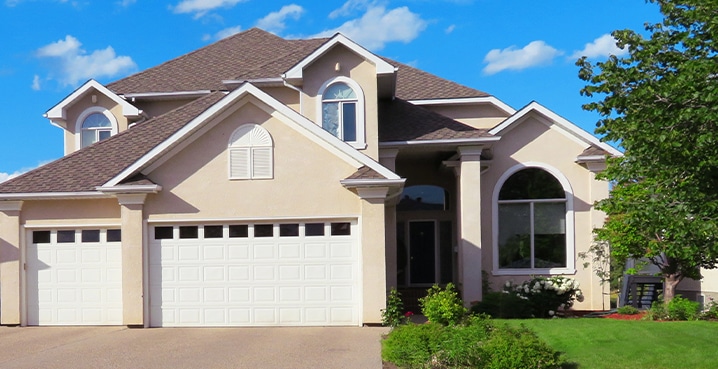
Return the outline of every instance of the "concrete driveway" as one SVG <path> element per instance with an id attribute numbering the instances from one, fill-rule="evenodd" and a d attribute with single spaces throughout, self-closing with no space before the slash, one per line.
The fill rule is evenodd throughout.
<path id="1" fill-rule="evenodd" d="M 0 327 L 0 369 L 21 368 L 204 368 L 355 368 L 362 369 L 381 368 L 380 343 L 381 335 L 389 331 L 385 328 L 330 327 L 292 328 L 171 328 L 131 329 L 119 327 Z"/>

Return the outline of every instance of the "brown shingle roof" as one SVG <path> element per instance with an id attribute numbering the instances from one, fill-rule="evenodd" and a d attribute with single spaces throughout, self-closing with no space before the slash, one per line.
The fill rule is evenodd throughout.
<path id="1" fill-rule="evenodd" d="M 277 78 L 321 46 L 328 39 L 286 40 L 260 29 L 252 28 L 159 65 L 110 84 L 106 86 L 117 94 L 152 92 L 169 92 L 211 90 L 225 90 L 222 80 L 247 80 L 265 78 Z M 404 100 L 472 97 L 481 97 L 489 95 L 481 91 L 467 87 L 395 61 L 384 59 L 388 62 L 398 68 L 397 77 L 396 96 Z"/>
<path id="2" fill-rule="evenodd" d="M 345 179 L 387 179 L 384 176 L 372 169 L 366 166 L 363 166 L 350 176 Z"/>
<path id="3" fill-rule="evenodd" d="M 492 136 L 484 129 L 477 129 L 447 117 L 424 108 L 399 99 L 383 100 L 379 102 L 379 142 L 421 140 L 433 140 L 488 137 Z"/>
<path id="4" fill-rule="evenodd" d="M 278 77 L 292 66 L 308 55 L 326 41 L 326 39 L 286 40 L 262 30 L 253 28 L 176 58 L 108 85 L 109 89 L 119 94 L 150 92 L 168 92 L 210 90 L 225 90 L 222 80 L 267 78 Z"/>
<path id="5" fill-rule="evenodd" d="M 27 173 L 0 184 L 0 193 L 80 192 L 95 191 L 95 187 L 102 185 L 131 165 L 157 145 L 168 138 L 187 123 L 221 99 L 226 94 L 219 92 L 215 92 L 158 117 L 139 124 L 121 133 L 75 152 Z"/>
<path id="6" fill-rule="evenodd" d="M 611 156 L 611 154 L 605 150 L 599 147 L 595 146 L 590 146 L 582 152 L 579 156 Z"/>

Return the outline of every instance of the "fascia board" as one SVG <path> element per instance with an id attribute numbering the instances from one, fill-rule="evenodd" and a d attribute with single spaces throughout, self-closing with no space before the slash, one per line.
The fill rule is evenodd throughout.
<path id="1" fill-rule="evenodd" d="M 417 106 L 429 105 L 467 105 L 488 103 L 491 104 L 510 115 L 516 114 L 516 110 L 504 102 L 493 96 L 487 96 L 485 97 L 461 98 L 433 99 L 409 100 L 407 101 Z"/>
<path id="2" fill-rule="evenodd" d="M 98 192 L 45 192 L 43 193 L 14 193 L 0 194 L 0 200 L 41 200 L 64 199 L 82 199 L 105 198 L 112 197 L 108 195 Z"/>
<path id="3" fill-rule="evenodd" d="M 97 191 L 107 194 L 124 193 L 157 193 L 163 189 L 160 185 L 119 185 L 115 186 L 106 187 L 100 186 L 96 187 Z"/>
<path id="4" fill-rule="evenodd" d="M 567 132 L 584 142 L 590 145 L 594 145 L 602 149 L 615 156 L 623 156 L 623 153 L 609 145 L 601 141 L 591 134 L 535 101 L 533 101 L 500 124 L 489 131 L 490 134 L 499 136 L 509 131 L 517 123 L 534 111 L 544 116 Z"/>
<path id="5" fill-rule="evenodd" d="M 499 141 L 502 137 L 498 136 L 491 136 L 493 137 L 469 138 L 453 139 L 431 140 L 418 140 L 396 141 L 388 141 L 379 143 L 379 147 L 383 148 L 387 148 L 409 146 L 431 146 L 454 145 L 481 144 L 491 143 Z"/>
<path id="6" fill-rule="evenodd" d="M 288 70 L 283 76 L 286 80 L 303 79 L 303 70 L 309 65 L 322 56 L 336 45 L 341 44 L 375 65 L 376 69 L 378 75 L 387 74 L 393 74 L 396 70 L 396 68 L 382 59 L 338 32 L 330 39 L 297 64 Z"/>
<path id="7" fill-rule="evenodd" d="M 134 106 L 93 79 L 90 79 L 59 103 L 46 112 L 45 117 L 49 119 L 66 119 L 66 109 L 73 103 L 90 89 L 94 88 L 100 93 L 108 97 L 122 107 L 123 115 L 127 117 L 136 117 L 141 115 L 142 111 Z"/>
<path id="8" fill-rule="evenodd" d="M 366 187 L 387 186 L 391 187 L 404 185 L 406 178 L 401 178 L 399 179 L 349 179 L 341 180 L 340 183 L 347 188 Z"/>

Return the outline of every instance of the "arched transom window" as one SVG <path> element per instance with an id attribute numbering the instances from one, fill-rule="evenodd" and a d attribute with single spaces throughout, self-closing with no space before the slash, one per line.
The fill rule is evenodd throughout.
<path id="1" fill-rule="evenodd" d="M 267 130 L 256 124 L 245 124 L 235 130 L 230 139 L 228 147 L 229 157 L 229 172 L 230 179 L 269 179 L 273 178 L 273 142 L 271 136 Z"/>
<path id="2" fill-rule="evenodd" d="M 113 133 L 113 125 L 109 118 L 104 114 L 100 112 L 93 112 L 86 116 L 82 122 L 81 129 L 81 147 L 85 147 L 99 141 L 110 137 Z"/>
<path id="3" fill-rule="evenodd" d="M 363 122 L 358 122 L 358 115 L 359 101 L 357 92 L 345 82 L 335 82 L 327 87 L 322 94 L 322 127 L 329 132 L 341 139 L 347 142 L 357 142 L 359 133 L 358 124 L 363 124 Z"/>
<path id="4" fill-rule="evenodd" d="M 532 167 L 514 172 L 503 184 L 498 195 L 498 269 L 547 269 L 568 267 L 567 252 L 567 193 L 558 179 L 544 169 Z"/>

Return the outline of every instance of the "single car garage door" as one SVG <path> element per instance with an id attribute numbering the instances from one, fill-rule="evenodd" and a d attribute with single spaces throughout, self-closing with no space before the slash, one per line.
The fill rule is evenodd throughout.
<path id="1" fill-rule="evenodd" d="M 355 234 L 356 222 L 339 221 L 317 222 L 305 222 L 152 226 L 150 241 L 150 306 L 152 326 L 291 326 L 360 325 L 360 298 L 359 249 Z"/>
<path id="2" fill-rule="evenodd" d="M 121 233 L 119 229 L 63 229 L 61 230 L 35 230 L 28 232 L 27 263 L 27 325 L 122 325 Z"/>

